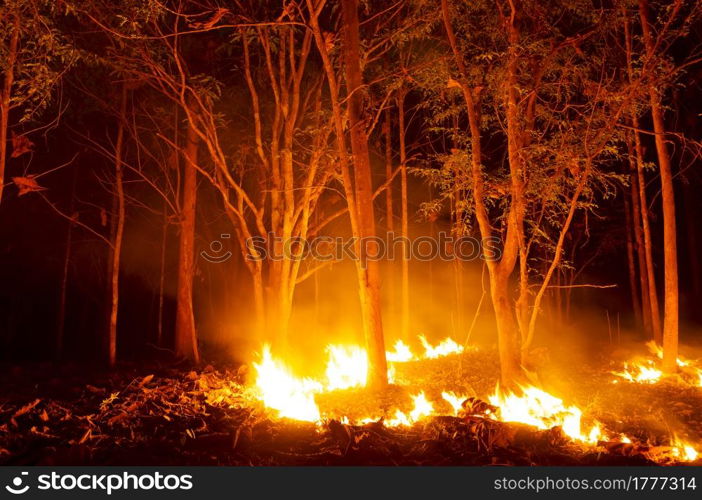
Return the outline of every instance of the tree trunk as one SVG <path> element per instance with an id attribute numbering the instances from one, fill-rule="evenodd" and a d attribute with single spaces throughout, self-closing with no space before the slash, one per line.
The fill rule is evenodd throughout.
<path id="1" fill-rule="evenodd" d="M 57 330 L 55 346 L 55 360 L 61 360 L 63 356 L 64 344 L 65 320 L 67 293 L 67 287 L 72 246 L 73 220 L 70 220 L 68 223 L 62 275 L 61 289 L 59 301 L 59 313 L 57 325 Z M 71 193 L 70 209 L 69 213 L 70 217 L 74 217 L 75 194 L 77 179 L 77 168 L 74 166 Z"/>
<path id="2" fill-rule="evenodd" d="M 398 109 L 398 119 L 401 178 L 401 226 L 403 245 L 401 283 L 401 335 L 403 339 L 409 340 L 410 313 L 409 278 L 409 257 L 408 201 L 406 153 L 406 146 L 405 137 L 406 129 L 404 103 L 406 92 L 402 87 L 398 92 L 398 97 L 397 101 Z"/>
<path id="3" fill-rule="evenodd" d="M 178 270 L 177 307 L 175 333 L 175 350 L 177 354 L 196 363 L 200 361 L 194 317 L 193 306 L 193 280 L 195 265 L 194 259 L 195 253 L 194 249 L 197 179 L 197 135 L 189 124 L 187 134 L 187 140 L 184 165 L 181 213 Z"/>
<path id="4" fill-rule="evenodd" d="M 664 309 L 663 332 L 663 369 L 667 372 L 673 372 L 677 370 L 678 339 L 678 285 L 677 244 L 675 210 L 675 202 L 672 169 L 669 154 L 665 140 L 665 128 L 660 97 L 655 87 L 651 86 L 649 92 L 651 111 L 660 171 L 662 200 L 664 235 Z M 647 0 L 639 0 L 639 10 L 645 47 L 649 61 L 655 57 L 655 52 L 654 42 L 650 31 L 648 5 Z"/>
<path id="5" fill-rule="evenodd" d="M 122 84 L 122 91 L 117 139 L 115 149 L 115 185 L 116 215 L 116 222 L 113 242 L 111 268 L 111 281 L 110 285 L 111 295 L 111 303 L 108 333 L 108 362 L 110 367 L 114 367 L 116 363 L 117 349 L 117 327 L 119 300 L 119 277 L 121 252 L 124 228 L 125 210 L 125 202 L 123 184 L 123 164 L 122 166 L 124 135 L 124 124 L 126 120 L 127 94 L 126 84 Z"/>
<path id="6" fill-rule="evenodd" d="M 490 274 L 491 295 L 496 321 L 498 333 L 498 348 L 500 360 L 501 380 L 505 389 L 517 390 L 519 384 L 523 382 L 524 376 L 521 353 L 520 340 L 520 331 L 516 319 L 514 306 L 509 297 L 509 275 L 499 269 Z"/>
<path id="7" fill-rule="evenodd" d="M 464 271 L 462 259 L 455 255 L 455 245 L 452 250 L 454 254 L 452 261 L 454 272 L 455 299 L 456 303 L 455 309 L 455 319 L 452 323 L 454 334 L 457 338 L 462 338 L 466 332 L 465 291 L 465 286 Z M 463 186 L 466 178 L 463 164 L 454 171 L 455 185 L 453 189 L 453 200 L 451 206 L 451 212 L 453 228 L 453 237 L 459 239 L 463 237 L 466 233 L 464 225 L 465 223 L 465 212 L 462 206 L 466 194 Z M 459 131 L 458 116 L 453 116 L 453 133 L 452 148 L 458 148 L 461 146 L 456 139 L 459 135 Z"/>
<path id="8" fill-rule="evenodd" d="M 14 81 L 14 72 L 17 56 L 19 40 L 20 20 L 19 16 L 15 15 L 15 21 L 6 61 L 5 62 L 6 67 L 2 92 L 0 96 L 0 202 L 1 204 L 4 187 L 4 182 L 7 157 L 7 147 L 9 123 L 9 114 L 11 102 L 12 88 Z"/>
<path id="9" fill-rule="evenodd" d="M 256 316 L 256 326 L 257 334 L 262 337 L 266 337 L 267 329 L 265 310 L 265 295 L 262 272 L 261 266 L 257 266 L 252 273 L 252 284 L 253 290 L 254 308 Z"/>
<path id="10" fill-rule="evenodd" d="M 630 133 L 627 138 L 627 144 L 629 156 L 630 174 L 630 181 L 631 217 L 638 268 L 640 296 L 640 301 L 642 312 L 642 321 L 645 331 L 648 335 L 652 335 L 653 329 L 653 316 L 651 305 L 648 276 L 648 267 L 646 259 L 646 251 L 643 238 L 641 202 L 639 192 L 639 186 L 636 153 Z"/>
<path id="11" fill-rule="evenodd" d="M 283 356 L 287 351 L 288 347 L 288 335 L 291 312 L 290 290 L 284 282 L 283 275 L 287 271 L 280 267 L 275 267 L 271 266 L 268 273 L 266 310 L 267 330 L 267 340 L 272 343 L 276 352 Z"/>
<path id="12" fill-rule="evenodd" d="M 384 114 L 383 129 L 383 133 L 385 140 L 385 174 L 387 186 L 385 199 L 386 203 L 386 227 L 390 238 L 394 238 L 394 214 L 393 185 L 392 178 L 393 174 L 392 157 L 392 145 L 391 114 L 389 109 L 386 109 Z M 395 284 L 396 280 L 394 261 L 390 260 L 387 263 L 386 282 L 385 280 L 386 297 L 389 297 L 388 306 L 389 317 L 392 318 L 392 324 L 396 326 L 397 317 L 396 300 L 396 288 Z"/>
<path id="13" fill-rule="evenodd" d="M 633 227 L 631 203 L 626 191 L 623 195 L 624 203 L 625 221 L 626 243 L 629 284 L 632 304 L 637 325 L 642 323 L 642 310 L 639 298 L 636 276 L 636 265 L 634 253 L 634 246 Z"/>
<path id="14" fill-rule="evenodd" d="M 343 52 L 345 64 L 345 77 L 348 95 L 348 114 L 351 145 L 353 157 L 356 207 L 358 212 L 357 222 L 361 245 L 360 263 L 357 267 L 359 275 L 361 304 L 365 335 L 369 359 L 369 381 L 372 385 L 380 387 L 387 385 L 387 368 L 381 311 L 380 282 L 379 264 L 376 259 L 366 259 L 368 254 L 377 256 L 377 243 L 371 239 L 376 237 L 374 214 L 371 169 L 366 130 L 366 121 L 363 115 L 364 98 L 362 73 L 360 59 L 361 54 L 358 12 L 358 0 L 342 0 L 342 7 L 344 23 L 344 37 Z"/>
<path id="15" fill-rule="evenodd" d="M 637 177 L 640 206 L 645 259 L 646 265 L 648 288 L 649 301 L 651 309 L 651 322 L 653 333 L 653 338 L 656 343 L 660 345 L 662 341 L 661 321 L 654 262 L 653 255 L 653 246 L 645 182 L 645 177 L 643 153 L 643 148 L 641 142 L 640 133 L 634 132 L 637 167 Z M 638 120 L 633 120 L 634 127 L 638 127 Z"/>

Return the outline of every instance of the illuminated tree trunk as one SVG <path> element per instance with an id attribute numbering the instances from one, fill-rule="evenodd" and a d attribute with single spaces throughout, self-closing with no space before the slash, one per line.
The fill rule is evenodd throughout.
<path id="1" fill-rule="evenodd" d="M 110 283 L 111 303 L 108 332 L 108 360 L 110 367 L 114 367 L 116 363 L 117 347 L 117 327 L 119 300 L 119 274 L 125 215 L 125 202 L 123 184 L 123 160 L 124 126 L 126 118 L 127 94 L 126 84 L 122 84 L 122 90 L 117 139 L 115 149 L 115 191 L 116 213 L 114 237 L 112 242 Z"/>
<path id="2" fill-rule="evenodd" d="M 409 282 L 409 253 L 408 204 L 406 142 L 405 137 L 406 131 L 404 102 L 406 91 L 401 88 L 398 92 L 397 104 L 398 106 L 398 121 L 399 137 L 401 188 L 401 228 L 403 243 L 401 283 L 401 335 L 406 341 L 409 337 L 410 309 Z"/>
<path id="3" fill-rule="evenodd" d="M 514 313 L 514 305 L 510 299 L 509 288 L 509 275 L 506 269 L 498 267 L 492 274 L 490 282 L 491 290 L 491 296 L 496 319 L 498 334 L 498 348 L 499 352 L 502 384 L 506 389 L 514 389 L 523 381 L 524 375 L 521 356 L 519 328 Z"/>
<path id="4" fill-rule="evenodd" d="M 267 330 L 265 304 L 265 294 L 263 282 L 263 278 L 260 265 L 252 273 L 252 280 L 254 305 L 256 316 L 256 327 L 259 335 L 265 336 Z"/>
<path id="5" fill-rule="evenodd" d="M 667 372 L 674 372 L 677 368 L 678 340 L 678 287 L 677 244 L 675 210 L 675 202 L 672 171 L 669 154 L 665 140 L 665 130 L 662 107 L 657 89 L 652 86 L 649 90 L 651 111 L 660 171 L 664 234 L 664 309 L 663 332 L 663 369 Z M 648 0 L 639 0 L 639 10 L 645 47 L 649 61 L 655 57 L 655 48 L 649 24 Z"/>
<path id="6" fill-rule="evenodd" d="M 643 149 L 639 132 L 634 132 L 637 169 L 637 178 L 640 208 L 640 214 L 642 225 L 642 229 L 648 288 L 648 293 L 651 312 L 651 323 L 654 341 L 660 345 L 662 341 L 661 321 L 654 261 L 653 256 L 653 245 L 651 231 L 647 197 L 646 193 L 644 164 L 643 155 Z M 633 120 L 634 127 L 638 127 L 638 119 Z"/>
<path id="7" fill-rule="evenodd" d="M 197 363 L 200 361 L 193 308 L 193 280 L 195 265 L 195 251 L 194 247 L 195 231 L 197 176 L 196 166 L 198 161 L 197 148 L 197 135 L 189 124 L 187 132 L 187 142 L 185 148 L 185 160 L 183 164 L 183 177 L 181 213 L 179 245 L 177 300 L 175 335 L 175 348 L 176 354 Z"/>
<path id="8" fill-rule="evenodd" d="M 14 81 L 14 72 L 18 49 L 20 25 L 20 18 L 15 14 L 15 23 L 12 37 L 10 43 L 6 61 L 4 62 L 5 70 L 2 92 L 0 96 L 0 203 L 1 203 L 4 187 L 5 170 L 6 166 L 9 122 L 9 114 L 11 103 L 12 88 Z"/>
<path id="9" fill-rule="evenodd" d="M 642 315 L 641 304 L 639 300 L 637 281 L 636 266 L 634 250 L 634 243 L 632 214 L 631 203 L 626 193 L 624 193 L 625 228 L 626 234 L 627 266 L 629 281 L 629 285 L 633 310 L 637 324 L 642 321 Z"/>
<path id="10" fill-rule="evenodd" d="M 394 237 L 394 215 L 393 184 L 392 180 L 393 174 L 391 117 L 390 110 L 386 109 L 384 114 L 383 127 L 383 133 L 385 140 L 385 174 L 387 186 L 385 195 L 386 209 L 386 223 L 388 234 Z M 395 282 L 396 280 L 394 262 L 388 260 L 386 274 L 387 278 L 385 282 L 386 295 L 389 299 L 388 304 L 389 313 L 394 325 L 397 318 L 395 305 L 396 301 L 396 293 Z"/>
<path id="11" fill-rule="evenodd" d="M 359 277 L 361 306 L 367 347 L 369 358 L 369 381 L 376 386 L 385 386 L 387 382 L 387 368 L 381 310 L 380 279 L 379 264 L 376 259 L 366 259 L 367 255 L 378 255 L 377 242 L 371 240 L 376 237 L 373 201 L 373 192 L 366 123 L 363 115 L 364 97 L 360 53 L 361 49 L 360 42 L 358 11 L 358 0 L 342 0 L 342 7 L 344 23 L 344 36 L 343 53 L 345 64 L 345 77 L 348 94 L 348 115 L 354 170 L 354 191 L 356 202 L 358 235 L 361 240 L 361 261 L 357 267 Z"/>
<path id="12" fill-rule="evenodd" d="M 652 334 L 652 322 L 653 318 L 649 293 L 648 272 L 644 245 L 639 191 L 637 166 L 635 149 L 632 140 L 631 133 L 627 138 L 627 144 L 629 156 L 630 187 L 629 192 L 629 197 L 631 200 L 631 213 L 630 217 L 633 230 L 633 240 L 638 270 L 640 298 L 642 322 L 645 330 L 648 334 Z"/>
<path id="13" fill-rule="evenodd" d="M 285 353 L 288 347 L 288 336 L 289 324 L 291 313 L 291 303 L 289 299 L 290 290 L 285 285 L 280 276 L 276 276 L 268 284 L 268 290 L 266 314 L 268 336 L 279 353 Z"/>

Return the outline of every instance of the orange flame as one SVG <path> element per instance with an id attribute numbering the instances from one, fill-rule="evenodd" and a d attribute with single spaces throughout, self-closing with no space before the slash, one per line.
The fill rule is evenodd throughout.
<path id="1" fill-rule="evenodd" d="M 459 354 L 464 351 L 464 347 L 455 342 L 454 340 L 448 337 L 435 346 L 432 346 L 422 334 L 419 338 L 425 350 L 424 358 L 432 359 L 453 354 Z"/>
<path id="2" fill-rule="evenodd" d="M 276 411 L 279 417 L 311 422 L 321 422 L 322 416 L 315 400 L 317 394 L 333 390 L 365 386 L 367 381 L 368 361 L 366 350 L 357 346 L 329 345 L 326 350 L 328 356 L 324 380 L 296 377 L 284 362 L 273 358 L 269 345 L 265 345 L 262 350 L 261 361 L 253 364 L 257 374 L 254 391 L 266 407 Z M 519 394 L 497 390 L 488 399 L 492 405 L 498 408 L 496 413 L 487 413 L 482 417 L 507 422 L 518 422 L 544 430 L 559 426 L 571 440 L 590 445 L 609 440 L 597 422 L 585 433 L 582 427 L 582 412 L 577 406 L 568 406 L 559 398 L 534 386 L 523 386 Z M 388 427 L 410 426 L 437 413 L 432 402 L 428 400 L 423 391 L 412 396 L 413 409 L 406 414 L 398 409 L 383 423 Z M 674 436 L 666 454 L 652 458 L 658 461 L 696 461 L 699 456 L 698 451 L 689 443 L 683 441 Z M 440 396 L 451 408 L 454 416 L 458 416 L 466 397 L 445 390 Z M 620 376 L 633 381 L 652 380 L 659 376 L 655 371 L 632 372 L 626 367 Z M 427 357 L 443 352 L 455 351 L 457 345 L 448 339 L 441 343 L 426 350 Z M 398 359 L 407 359 L 407 353 L 416 359 L 407 346 L 399 342 L 393 347 Z M 368 417 L 357 420 L 356 424 L 365 424 L 379 419 Z M 624 443 L 632 443 L 627 436 L 621 435 L 614 440 Z M 341 422 L 349 423 L 348 417 L 341 415 Z M 645 368 L 655 368 L 648 365 L 641 365 Z M 392 364 L 389 371 L 392 376 Z"/>
<path id="3" fill-rule="evenodd" d="M 322 390 L 322 385 L 318 382 L 311 379 L 294 377 L 286 366 L 272 357 L 269 345 L 264 345 L 261 363 L 253 363 L 257 373 L 256 385 L 259 395 L 265 406 L 277 410 L 280 417 L 285 417 L 303 421 L 315 422 L 320 420 L 319 410 L 314 399 L 314 394 Z"/>
<path id="4" fill-rule="evenodd" d="M 343 389 L 354 387 L 362 387 L 366 385 L 367 374 L 368 370 L 368 358 L 365 350 L 357 346 L 351 346 L 329 345 L 326 350 L 328 355 L 328 359 L 326 367 L 326 376 L 327 380 L 326 387 L 327 390 Z"/>
<path id="5" fill-rule="evenodd" d="M 581 430 L 581 419 L 582 413 L 580 409 L 574 406 L 565 406 L 562 400 L 534 386 L 520 387 L 522 394 L 518 395 L 512 392 L 505 393 L 497 389 L 493 395 L 489 397 L 490 403 L 499 408 L 498 415 L 499 420 L 507 422 L 519 422 L 542 429 L 549 429 L 559 426 L 567 436 L 575 440 L 591 443 L 596 443 L 601 437 L 601 432 L 598 424 L 585 436 Z"/>

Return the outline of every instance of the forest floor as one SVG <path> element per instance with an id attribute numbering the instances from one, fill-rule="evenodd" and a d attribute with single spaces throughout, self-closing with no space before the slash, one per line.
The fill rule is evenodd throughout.
<path id="1" fill-rule="evenodd" d="M 478 417 L 430 417 L 410 427 L 388 428 L 377 422 L 364 425 L 347 425 L 333 419 L 321 425 L 279 419 L 256 402 L 246 388 L 247 370 L 236 367 L 175 368 L 156 365 L 124 366 L 113 372 L 90 371 L 78 366 L 25 365 L 0 367 L 0 465 L 491 465 L 653 465 L 652 454 L 675 434 L 702 449 L 702 388 L 669 381 L 651 385 L 613 383 L 612 368 L 630 352 L 622 351 L 587 364 L 559 355 L 543 360 L 539 385 L 583 410 L 583 419 L 597 419 L 610 435 L 624 434 L 635 439 L 633 444 L 612 442 L 593 447 L 578 444 L 564 437 L 559 428 L 544 431 L 520 424 L 504 423 Z M 498 370 L 495 351 L 481 349 L 443 358 L 398 365 L 397 379 L 402 383 L 410 382 L 411 394 L 423 389 L 430 400 L 440 399 L 441 391 L 448 390 L 484 401 L 496 388 Z M 342 411 L 352 420 L 372 409 L 409 406 L 410 389 L 400 384 L 380 395 L 363 390 L 348 390 L 324 395 L 317 400 L 324 414 Z"/>

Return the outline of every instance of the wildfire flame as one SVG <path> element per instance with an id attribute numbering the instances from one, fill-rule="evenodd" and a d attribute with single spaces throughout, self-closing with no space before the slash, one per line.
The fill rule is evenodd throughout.
<path id="1" fill-rule="evenodd" d="M 327 377 L 326 390 L 344 389 L 354 387 L 361 387 L 366 385 L 367 374 L 368 370 L 368 359 L 365 350 L 357 346 L 349 346 L 329 345 L 327 348 L 328 358 L 326 369 L 326 379 Z"/>
<path id="2" fill-rule="evenodd" d="M 441 393 L 443 399 L 450 404 L 454 411 L 454 415 L 457 416 L 462 408 L 462 404 L 467 398 L 463 396 L 458 396 L 452 392 L 447 392 L 445 391 Z"/>
<path id="3" fill-rule="evenodd" d="M 591 443 L 596 443 L 601 437 L 601 431 L 599 425 L 595 425 L 586 436 L 581 432 L 581 419 L 582 413 L 580 409 L 574 406 L 565 406 L 562 400 L 534 386 L 520 387 L 521 395 L 513 392 L 503 392 L 498 389 L 489 398 L 490 403 L 499 408 L 498 415 L 499 420 L 507 422 L 518 422 L 533 426 L 543 430 L 559 426 L 567 436 L 575 440 Z"/>
<path id="4" fill-rule="evenodd" d="M 264 345 L 261 363 L 253 363 L 257 373 L 256 385 L 259 391 L 261 399 L 265 406 L 278 411 L 279 416 L 304 421 L 316 422 L 320 420 L 320 413 L 314 398 L 315 392 L 320 392 L 323 388 L 320 383 L 311 379 L 295 377 L 282 362 L 273 359 L 269 345 Z"/>
<path id="5" fill-rule="evenodd" d="M 645 343 L 651 354 L 655 356 L 657 360 L 649 359 L 628 363 L 624 363 L 623 370 L 612 372 L 613 374 L 630 382 L 652 384 L 657 382 L 663 377 L 663 372 L 657 366 L 657 361 L 663 359 L 663 348 L 652 341 Z M 696 362 L 679 356 L 676 361 L 681 373 L 689 383 L 702 387 L 702 370 Z"/>
<path id="6" fill-rule="evenodd" d="M 695 461 L 699 455 L 697 451 L 690 445 L 685 443 L 679 442 L 674 443 L 675 448 L 674 457 L 687 461 Z"/>
<path id="7" fill-rule="evenodd" d="M 445 339 L 435 346 L 432 346 L 422 334 L 419 337 L 421 343 L 425 350 L 424 358 L 433 359 L 452 354 L 458 354 L 464 351 L 464 347 L 449 337 Z"/>
<path id="8" fill-rule="evenodd" d="M 434 409 L 432 403 L 427 400 L 424 392 L 420 392 L 419 394 L 412 396 L 414 407 L 407 415 L 399 410 L 395 411 L 394 417 L 385 421 L 385 425 L 389 427 L 406 426 L 410 426 L 422 419 L 422 418 L 430 416 L 434 414 Z"/>
<path id="9" fill-rule="evenodd" d="M 318 423 L 323 419 L 314 397 L 323 392 L 365 386 L 367 381 L 368 361 L 366 351 L 358 346 L 329 345 L 325 350 L 328 356 L 324 378 L 319 380 L 295 376 L 285 363 L 273 357 L 269 346 L 264 345 L 260 362 L 253 364 L 257 374 L 255 385 L 257 396 L 267 408 L 277 411 L 279 417 Z M 559 398 L 535 386 L 522 386 L 518 393 L 501 391 L 498 387 L 488 400 L 497 409 L 496 413 L 491 411 L 479 416 L 506 422 L 517 422 L 545 430 L 559 426 L 570 439 L 589 445 L 596 445 L 601 441 L 610 440 L 597 422 L 585 433 L 582 427 L 582 412 L 577 406 L 568 406 Z M 406 413 L 397 409 L 383 422 L 386 427 L 411 426 L 425 418 L 440 414 L 423 391 L 412 396 L 413 409 Z M 666 454 L 652 459 L 659 461 L 695 461 L 700 456 L 694 447 L 674 436 L 670 447 L 666 447 Z M 425 357 L 445 355 L 439 353 L 460 352 L 463 348 L 448 338 L 436 346 L 430 346 L 424 338 Z M 460 416 L 466 397 L 445 390 L 440 396 L 451 408 L 454 416 Z M 654 380 L 661 376 L 655 372 L 632 372 L 626 367 L 620 376 L 632 381 Z M 405 344 L 399 341 L 394 345 L 394 362 L 404 362 L 410 359 L 417 359 Z M 378 421 L 379 417 L 367 417 L 355 421 L 356 425 Z M 614 440 L 624 443 L 632 443 L 627 436 L 621 435 Z M 333 416 L 348 424 L 348 416 Z"/>
<path id="10" fill-rule="evenodd" d="M 408 345 L 403 342 L 402 340 L 398 340 L 393 347 L 394 351 L 387 351 L 386 354 L 387 361 L 392 362 L 407 362 L 415 359 Z"/>
<path id="11" fill-rule="evenodd" d="M 407 344 L 400 340 L 396 341 L 392 351 L 386 351 L 386 357 L 389 362 L 405 362 L 414 361 L 422 359 L 433 359 L 454 354 L 459 354 L 464 351 L 464 347 L 449 337 L 443 340 L 437 345 L 430 344 L 424 335 L 419 335 L 418 337 L 421 344 L 425 351 L 423 355 L 415 355 Z"/>
<path id="12" fill-rule="evenodd" d="M 613 374 L 631 382 L 642 383 L 647 383 L 651 384 L 656 382 L 662 377 L 662 371 L 655 366 L 655 362 L 651 360 L 638 363 L 624 363 L 623 371 L 617 372 L 613 372 Z"/>

